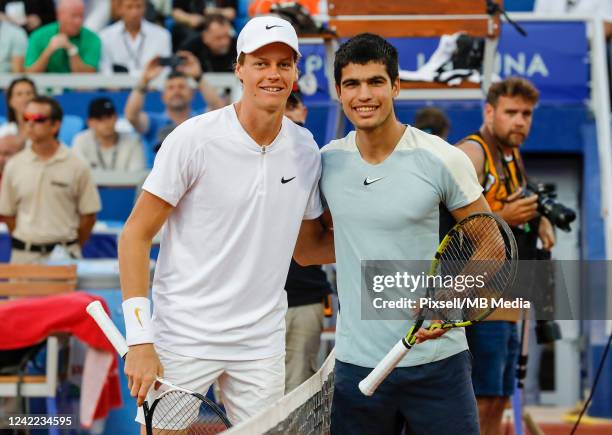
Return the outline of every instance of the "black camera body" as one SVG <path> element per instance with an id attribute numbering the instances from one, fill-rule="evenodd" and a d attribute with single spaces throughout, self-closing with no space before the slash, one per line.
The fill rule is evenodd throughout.
<path id="1" fill-rule="evenodd" d="M 180 65 L 184 64 L 184 63 L 186 59 L 183 57 L 175 55 L 168 57 L 160 57 L 159 60 L 159 65 L 162 66 L 167 66 L 173 68 L 173 69 Z"/>
<path id="2" fill-rule="evenodd" d="M 552 184 L 539 183 L 530 183 L 527 184 L 524 193 L 525 197 L 533 195 L 537 195 L 538 212 L 549 219 L 552 224 L 562 230 L 567 232 L 571 231 L 570 225 L 576 218 L 576 214 L 574 210 L 557 201 L 556 187 Z"/>

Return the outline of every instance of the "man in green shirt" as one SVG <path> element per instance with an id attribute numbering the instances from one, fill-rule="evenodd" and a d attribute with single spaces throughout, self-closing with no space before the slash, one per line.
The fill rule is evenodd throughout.
<path id="1" fill-rule="evenodd" d="M 59 0 L 57 6 L 57 21 L 44 26 L 32 33 L 30 37 L 25 59 L 25 68 L 27 73 L 40 73 L 44 72 L 57 73 L 67 73 L 71 72 L 80 73 L 97 72 L 101 49 L 101 42 L 97 35 L 91 31 L 83 27 L 84 7 L 82 0 Z"/>

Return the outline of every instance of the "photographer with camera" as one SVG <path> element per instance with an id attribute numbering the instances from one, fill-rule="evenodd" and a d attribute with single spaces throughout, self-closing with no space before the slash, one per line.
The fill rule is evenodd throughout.
<path id="1" fill-rule="evenodd" d="M 175 56 L 168 58 L 155 57 L 146 64 L 139 82 L 128 97 L 124 110 L 125 116 L 137 132 L 141 134 L 147 146 L 153 148 L 160 144 L 172 129 L 196 114 L 191 107 L 194 96 L 194 91 L 189 82 L 190 77 L 196 82 L 209 111 L 217 109 L 225 105 L 222 98 L 218 95 L 217 91 L 207 84 L 203 77 L 199 61 L 193 54 L 185 51 L 179 51 Z M 161 98 L 165 108 L 164 112 L 158 113 L 144 112 L 143 108 L 149 85 L 168 65 L 174 70 L 166 78 Z M 148 166 L 152 165 L 152 153 L 147 153 L 149 158 Z"/>
<path id="2" fill-rule="evenodd" d="M 484 121 L 479 131 L 462 140 L 458 145 L 473 162 L 486 199 L 492 210 L 511 226 L 519 248 L 519 260 L 536 260 L 537 240 L 540 239 L 544 250 L 549 250 L 556 244 L 552 223 L 542 214 L 541 200 L 538 195 L 527 189 L 527 177 L 519 149 L 529 133 L 534 109 L 539 99 L 539 92 L 527 79 L 511 77 L 490 86 L 484 111 Z M 469 346 L 473 356 L 472 380 L 478 404 L 481 430 L 482 435 L 496 435 L 501 433 L 502 416 L 508 400 L 515 390 L 519 343 L 516 324 L 520 316 L 520 310 L 499 309 L 484 322 L 466 329 Z"/>

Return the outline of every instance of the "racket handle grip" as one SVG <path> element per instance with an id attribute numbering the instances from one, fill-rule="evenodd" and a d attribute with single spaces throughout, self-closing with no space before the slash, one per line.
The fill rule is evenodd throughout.
<path id="1" fill-rule="evenodd" d="M 403 358 L 412 346 L 408 345 L 402 337 L 395 345 L 370 373 L 370 374 L 359 383 L 359 388 L 362 393 L 367 396 L 372 396 L 378 387 L 386 378 Z"/>
<path id="2" fill-rule="evenodd" d="M 102 305 L 99 301 L 93 301 L 86 308 L 87 313 L 94 319 L 102 331 L 121 357 L 124 358 L 128 351 L 128 346 L 123 336 L 109 317 Z"/>

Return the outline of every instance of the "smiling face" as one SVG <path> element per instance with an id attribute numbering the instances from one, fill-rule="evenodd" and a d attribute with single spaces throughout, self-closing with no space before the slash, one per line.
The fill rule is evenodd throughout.
<path id="1" fill-rule="evenodd" d="M 387 121 L 395 119 L 393 100 L 399 93 L 399 79 L 392 83 L 383 63 L 375 62 L 370 62 L 363 64 L 350 63 L 343 68 L 340 79 L 340 84 L 335 87 L 344 112 L 356 129 L 361 130 L 373 130 L 383 126 Z"/>
<path id="2" fill-rule="evenodd" d="M 297 71 L 295 59 L 295 53 L 288 45 L 281 43 L 272 43 L 244 56 L 243 62 L 236 65 L 236 74 L 243 84 L 244 91 L 242 99 L 257 107 L 270 112 L 284 111 L 286 102 L 292 89 L 294 83 L 297 79 Z"/>
<path id="3" fill-rule="evenodd" d="M 530 130 L 534 108 L 535 104 L 519 96 L 514 97 L 500 96 L 495 107 L 490 104 L 485 105 L 485 124 L 489 131 L 503 147 L 517 148 L 523 144 Z"/>

